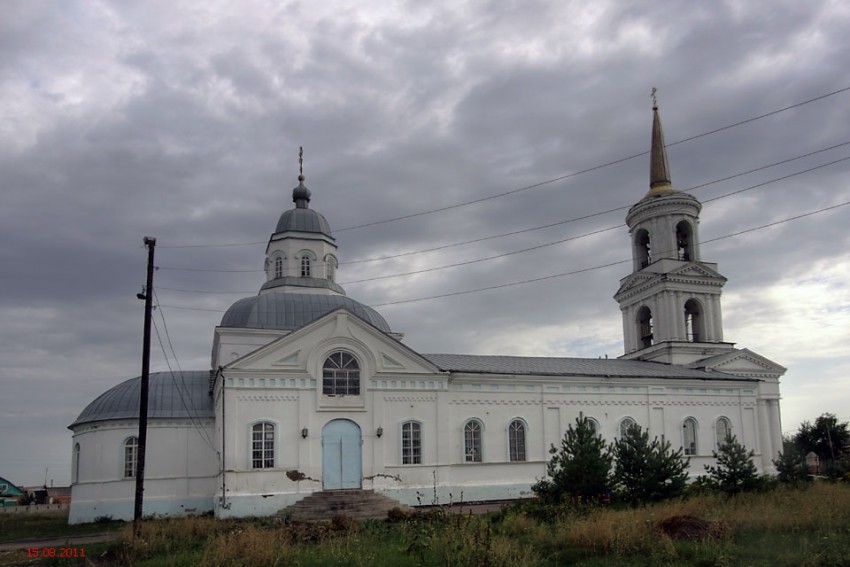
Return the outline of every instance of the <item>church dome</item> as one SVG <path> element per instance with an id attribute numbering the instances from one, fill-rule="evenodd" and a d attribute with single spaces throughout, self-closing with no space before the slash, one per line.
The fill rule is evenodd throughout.
<path id="1" fill-rule="evenodd" d="M 210 386 L 210 371 L 178 371 L 149 373 L 149 395 L 148 418 L 189 418 L 194 419 L 214 417 L 213 400 L 209 392 Z M 141 387 L 141 376 L 120 383 L 102 394 L 88 405 L 69 428 L 87 423 L 119 419 L 138 419 Z"/>
<path id="2" fill-rule="evenodd" d="M 332 238 L 330 226 L 328 222 L 323 215 L 314 210 L 306 208 L 294 208 L 286 211 L 281 215 L 276 228 L 275 233 L 293 231 L 315 233 L 319 233 Z"/>
<path id="3" fill-rule="evenodd" d="M 302 293 L 273 292 L 245 298 L 234 303 L 222 317 L 221 326 L 227 327 L 285 330 L 296 330 L 327 314 L 340 308 L 345 309 L 385 333 L 390 333 L 391 329 L 385 319 L 374 309 L 342 295 L 325 295 Z"/>
<path id="4" fill-rule="evenodd" d="M 293 201 L 297 207 L 285 211 L 281 216 L 276 227 L 275 234 L 290 231 L 313 233 L 318 233 L 332 238 L 330 225 L 323 215 L 309 208 L 308 204 L 312 193 L 303 183 L 303 176 L 299 176 L 299 185 L 293 189 Z"/>

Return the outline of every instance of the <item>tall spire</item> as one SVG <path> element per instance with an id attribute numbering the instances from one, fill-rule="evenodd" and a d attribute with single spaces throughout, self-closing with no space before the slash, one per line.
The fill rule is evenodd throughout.
<path id="1" fill-rule="evenodd" d="M 306 209 L 310 200 L 311 193 L 304 184 L 305 177 L 303 174 L 303 146 L 299 148 L 299 177 L 298 175 L 299 185 L 293 189 L 293 202 L 295 202 L 297 208 Z"/>
<path id="2" fill-rule="evenodd" d="M 659 115 L 656 94 L 657 90 L 653 87 L 652 91 L 653 107 L 653 122 L 652 131 L 650 167 L 650 190 L 647 196 L 652 196 L 661 193 L 675 190 L 672 185 L 662 127 Z"/>

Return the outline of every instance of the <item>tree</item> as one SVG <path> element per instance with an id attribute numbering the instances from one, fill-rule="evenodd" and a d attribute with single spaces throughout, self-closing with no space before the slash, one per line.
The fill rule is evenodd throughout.
<path id="1" fill-rule="evenodd" d="M 682 493 L 687 483 L 689 459 L 683 459 L 682 450 L 673 451 L 669 442 L 660 442 L 657 437 L 650 443 L 648 432 L 643 432 L 638 424 L 629 427 L 625 435 L 613 445 L 613 454 L 615 458 L 614 479 L 625 497 L 634 505 L 676 497 Z"/>
<path id="2" fill-rule="evenodd" d="M 706 470 L 712 480 L 721 490 L 730 494 L 755 490 L 760 486 L 760 479 L 753 461 L 754 451 L 747 451 L 734 435 L 729 435 L 720 445 L 717 451 L 711 452 L 716 460 L 717 466 L 704 465 Z"/>
<path id="3" fill-rule="evenodd" d="M 773 461 L 777 471 L 777 477 L 780 482 L 792 482 L 806 480 L 809 472 L 807 466 L 804 455 L 798 446 L 794 443 L 793 439 L 783 438 L 783 451 L 779 453 L 778 459 Z"/>
<path id="4" fill-rule="evenodd" d="M 820 459 L 832 461 L 839 458 L 844 448 L 850 445 L 850 432 L 848 422 L 839 423 L 835 414 L 825 413 L 816 419 L 814 425 L 807 421 L 802 423 L 793 439 L 803 455 L 813 452 L 817 454 Z"/>
<path id="5" fill-rule="evenodd" d="M 574 496 L 583 499 L 595 499 L 609 492 L 612 457 L 610 449 L 596 432 L 590 420 L 581 415 L 576 419 L 575 427 L 570 425 L 562 441 L 560 450 L 552 446 L 549 452 L 553 455 L 547 466 L 547 477 L 540 480 L 531 488 L 538 497 L 549 502 L 560 502 L 567 496 Z"/>

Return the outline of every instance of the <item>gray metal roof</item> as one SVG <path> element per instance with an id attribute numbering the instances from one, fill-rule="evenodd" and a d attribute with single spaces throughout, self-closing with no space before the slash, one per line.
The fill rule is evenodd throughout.
<path id="1" fill-rule="evenodd" d="M 313 233 L 320 233 L 332 238 L 332 233 L 328 222 L 323 215 L 314 210 L 307 208 L 295 208 L 284 211 L 280 218 L 274 234 L 290 231 Z"/>
<path id="2" fill-rule="evenodd" d="M 158 372 L 149 374 L 148 418 L 186 418 L 191 417 L 197 419 L 214 417 L 213 401 L 209 393 L 210 371 L 197 371 Z M 87 406 L 69 428 L 86 423 L 117 419 L 138 419 L 141 384 L 141 377 L 136 377 L 118 384 L 98 397 Z"/>
<path id="3" fill-rule="evenodd" d="M 753 379 L 735 376 L 719 372 L 691 369 L 683 366 L 633 360 L 539 357 L 495 356 L 444 354 L 421 354 L 443 371 L 492 374 L 556 376 L 570 376 L 681 379 L 758 381 Z"/>
<path id="4" fill-rule="evenodd" d="M 241 299 L 232 305 L 222 317 L 221 326 L 228 327 L 288 330 L 296 330 L 337 309 L 345 309 L 385 333 L 390 333 L 391 329 L 385 319 L 375 310 L 343 295 L 327 295 L 300 293 L 272 292 Z"/>

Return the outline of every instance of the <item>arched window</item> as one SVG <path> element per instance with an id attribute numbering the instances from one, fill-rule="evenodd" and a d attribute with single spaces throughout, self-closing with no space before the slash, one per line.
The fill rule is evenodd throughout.
<path id="1" fill-rule="evenodd" d="M 311 277 L 312 271 L 312 259 L 307 253 L 303 253 L 301 257 L 300 263 L 301 269 L 301 277 Z"/>
<path id="2" fill-rule="evenodd" d="M 600 435 L 601 427 L 599 423 L 595 418 L 589 417 L 587 419 L 589 425 L 591 429 L 596 436 Z"/>
<path id="3" fill-rule="evenodd" d="M 679 260 L 688 261 L 694 260 L 693 245 L 693 232 L 690 223 L 682 221 L 677 224 L 676 229 L 677 257 Z"/>
<path id="4" fill-rule="evenodd" d="M 628 433 L 629 429 L 636 425 L 636 422 L 630 417 L 626 417 L 621 420 L 619 427 L 619 436 L 621 439 L 626 437 Z"/>
<path id="5" fill-rule="evenodd" d="M 326 280 L 333 282 L 335 279 L 335 270 L 337 266 L 337 260 L 331 255 L 325 256 L 326 276 Z"/>
<path id="6" fill-rule="evenodd" d="M 125 440 L 123 448 L 124 448 L 124 478 L 135 478 L 136 474 L 136 470 L 138 453 L 138 438 L 134 436 Z"/>
<path id="7" fill-rule="evenodd" d="M 79 483 L 80 458 L 80 444 L 76 443 L 74 446 L 73 463 L 73 476 L 72 483 Z"/>
<path id="8" fill-rule="evenodd" d="M 409 421 L 402 424 L 402 464 L 421 464 L 421 423 L 414 421 Z"/>
<path id="9" fill-rule="evenodd" d="M 282 278 L 284 275 L 284 260 L 281 255 L 277 255 L 274 259 L 274 278 Z"/>
<path id="10" fill-rule="evenodd" d="M 526 427 L 524 422 L 519 419 L 515 419 L 510 423 L 508 431 L 509 451 L 509 458 L 511 462 L 515 462 L 526 461 Z"/>
<path id="11" fill-rule="evenodd" d="M 700 303 L 694 299 L 689 299 L 684 306 L 685 325 L 687 340 L 691 342 L 699 342 L 704 340 L 702 311 Z"/>
<path id="12" fill-rule="evenodd" d="M 332 354 L 325 361 L 323 367 L 323 394 L 330 396 L 340 396 L 351 395 L 356 396 L 360 394 L 360 372 L 358 363 L 354 356 L 346 352 L 340 351 Z"/>
<path id="13" fill-rule="evenodd" d="M 640 348 L 646 348 L 653 345 L 653 324 L 651 311 L 648 306 L 644 306 L 639 309 L 637 317 L 637 328 Z"/>
<path id="14" fill-rule="evenodd" d="M 689 456 L 696 455 L 698 450 L 697 443 L 697 423 L 695 419 L 689 417 L 684 420 L 683 425 L 683 443 L 684 455 Z"/>
<path id="15" fill-rule="evenodd" d="M 732 433 L 731 423 L 728 418 L 724 417 L 719 417 L 716 422 L 716 442 L 718 449 Z"/>
<path id="16" fill-rule="evenodd" d="M 273 468 L 275 461 L 275 427 L 273 423 L 267 422 L 260 422 L 252 425 L 252 469 L 258 469 Z"/>
<path id="17" fill-rule="evenodd" d="M 465 424 L 464 429 L 464 454 L 465 462 L 482 462 L 482 423 L 476 419 L 472 419 Z"/>
<path id="18" fill-rule="evenodd" d="M 638 266 L 638 270 L 644 268 L 652 263 L 652 258 L 649 232 L 641 228 L 635 235 L 635 252 Z"/>

